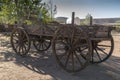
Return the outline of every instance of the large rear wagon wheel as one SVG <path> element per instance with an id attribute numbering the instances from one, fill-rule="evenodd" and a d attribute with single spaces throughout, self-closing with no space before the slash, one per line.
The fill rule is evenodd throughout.
<path id="1" fill-rule="evenodd" d="M 20 28 L 17 28 L 14 30 L 13 31 L 11 34 L 11 44 L 13 49 L 18 55 L 25 56 L 28 52 L 30 48 L 30 39 L 28 35 L 24 29 Z"/>
<path id="2" fill-rule="evenodd" d="M 87 35 L 80 29 L 78 29 L 74 27 L 63 27 L 65 28 L 61 28 L 57 30 L 54 36 L 52 43 L 53 52 L 55 56 L 57 61 L 61 67 L 65 70 L 69 72 L 77 72 L 85 68 L 89 63 L 91 56 L 91 44 L 90 40 L 89 40 Z M 81 49 L 85 49 L 83 48 L 87 47 L 87 50 L 83 52 L 81 51 L 76 51 L 81 48 Z M 83 54 L 86 58 L 85 60 L 82 56 Z"/>
<path id="3" fill-rule="evenodd" d="M 93 40 L 92 43 L 93 48 L 92 46 L 93 49 L 92 50 L 91 61 L 89 62 L 94 63 L 100 63 L 105 61 L 110 57 L 113 52 L 114 46 L 114 41 L 112 36 L 109 36 L 111 37 L 105 40 L 102 40 L 99 42 Z"/>

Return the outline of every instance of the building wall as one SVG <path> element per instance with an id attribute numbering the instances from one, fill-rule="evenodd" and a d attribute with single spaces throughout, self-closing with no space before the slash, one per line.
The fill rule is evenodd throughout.
<path id="1" fill-rule="evenodd" d="M 67 23 L 67 19 L 69 18 L 66 17 L 59 17 L 55 18 L 55 20 L 56 21 L 62 24 L 66 24 Z"/>
<path id="2" fill-rule="evenodd" d="M 80 25 L 80 18 L 78 17 L 76 17 L 74 21 L 74 24 L 79 25 Z"/>

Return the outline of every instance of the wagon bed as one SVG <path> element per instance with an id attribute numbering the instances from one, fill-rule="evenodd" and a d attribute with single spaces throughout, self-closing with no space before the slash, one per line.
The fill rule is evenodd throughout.
<path id="1" fill-rule="evenodd" d="M 43 25 L 39 24 L 41 25 L 24 25 L 23 27 L 27 32 L 28 34 L 32 35 L 36 35 L 41 36 L 39 35 L 45 36 L 49 36 L 53 37 L 54 34 L 57 29 L 61 27 L 68 27 L 68 28 L 72 26 L 73 26 L 73 25 L 69 24 L 61 24 L 63 25 L 59 24 L 54 25 L 54 24 L 45 25 L 41 24 Z M 89 36 L 89 38 L 91 38 L 93 40 L 109 38 L 109 37 L 111 34 L 111 30 L 115 29 L 114 28 L 110 26 L 96 25 L 88 26 L 84 26 L 86 25 L 80 26 L 74 25 L 74 28 L 75 27 L 81 28 L 82 30 L 86 32 Z M 67 33 L 67 30 L 66 31 Z"/>

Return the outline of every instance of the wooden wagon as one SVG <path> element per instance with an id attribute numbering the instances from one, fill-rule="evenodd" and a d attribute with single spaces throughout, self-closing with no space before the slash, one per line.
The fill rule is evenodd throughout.
<path id="1" fill-rule="evenodd" d="M 12 31 L 11 38 L 11 43 L 14 51 L 18 54 L 22 56 L 24 56 L 29 52 L 31 43 L 32 41 L 34 46 L 38 51 L 43 51 L 48 50 L 51 45 L 52 45 L 52 47 L 53 53 L 57 61 L 61 67 L 65 70 L 69 72 L 76 72 L 81 70 L 86 67 L 89 63 L 100 63 L 108 59 L 111 55 L 113 51 L 114 47 L 114 43 L 113 38 L 111 34 L 111 32 L 113 28 L 108 26 L 97 25 L 85 26 L 79 26 L 72 24 L 63 24 L 55 23 L 56 22 L 47 24 L 31 25 L 23 25 L 15 27 L 16 28 Z"/>

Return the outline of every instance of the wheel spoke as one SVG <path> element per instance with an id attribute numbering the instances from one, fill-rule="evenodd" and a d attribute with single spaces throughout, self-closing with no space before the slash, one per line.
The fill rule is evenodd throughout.
<path id="1" fill-rule="evenodd" d="M 15 46 L 16 50 L 17 50 L 20 45 L 18 44 Z"/>
<path id="2" fill-rule="evenodd" d="M 21 47 L 22 51 L 22 54 L 26 53 L 25 52 L 23 46 Z"/>
<path id="3" fill-rule="evenodd" d="M 69 58 L 71 54 L 69 50 L 69 53 L 66 59 L 65 64 L 65 66 L 66 68 L 69 60 Z"/>
<path id="4" fill-rule="evenodd" d="M 24 43 L 25 42 L 27 41 L 27 38 L 26 37 L 22 38 Z"/>
<path id="5" fill-rule="evenodd" d="M 81 52 L 83 51 L 79 48 L 80 49 L 76 51 L 79 51 L 80 55 L 82 56 L 84 60 L 86 60 L 86 56 L 85 56 L 84 52 Z"/>
<path id="6" fill-rule="evenodd" d="M 41 43 L 41 50 L 45 49 L 44 48 L 44 45 L 43 44 L 45 43 Z"/>
<path id="7" fill-rule="evenodd" d="M 74 62 L 74 56 L 72 51 L 72 70 L 74 71 L 75 70 L 74 65 L 75 67 Z"/>
<path id="8" fill-rule="evenodd" d="M 25 51 L 27 50 L 25 44 L 23 44 L 23 47 Z"/>
<path id="9" fill-rule="evenodd" d="M 41 51 L 41 48 L 42 44 L 39 42 L 39 48 Z"/>
<path id="10" fill-rule="evenodd" d="M 81 51 L 80 54 L 83 58 L 85 61 L 86 59 L 87 54 L 86 57 Z"/>
<path id="11" fill-rule="evenodd" d="M 56 49 L 57 51 L 60 51 L 60 50 L 63 51 L 63 53 L 61 53 L 61 55 L 59 59 L 62 59 L 65 55 L 67 55 L 67 53 L 69 52 L 69 49 L 66 50 L 66 46 L 67 44 L 64 43 L 64 42 L 58 42 L 59 44 L 58 45 L 56 45 L 57 46 Z M 58 46 L 58 45 L 61 45 L 61 46 Z M 61 44 L 60 44 L 61 43 Z"/>
<path id="12" fill-rule="evenodd" d="M 87 47 L 86 47 L 82 49 L 81 52 L 89 48 Z"/>
<path id="13" fill-rule="evenodd" d="M 21 45 L 19 45 L 19 47 L 18 52 L 21 53 Z"/>
<path id="14" fill-rule="evenodd" d="M 75 51 L 74 50 L 74 54 L 79 62 L 82 67 L 83 65 L 83 64 L 80 60 Z"/>
<path id="15" fill-rule="evenodd" d="M 59 59 L 62 59 L 66 54 L 67 56 L 68 51 L 67 50 L 64 54 L 59 57 Z"/>
<path id="16" fill-rule="evenodd" d="M 19 39 L 14 37 L 13 40 L 14 41 L 18 41 Z"/>
<path id="17" fill-rule="evenodd" d="M 24 40 L 25 38 L 26 40 L 26 35 L 24 33 L 21 38 Z"/>
<path id="18" fill-rule="evenodd" d="M 100 61 L 102 60 L 97 50 L 95 48 L 95 51 Z"/>
<path id="19" fill-rule="evenodd" d="M 45 47 L 44 49 L 47 48 L 48 44 L 46 42 L 48 41 L 46 41 L 43 43 Z"/>
<path id="20" fill-rule="evenodd" d="M 92 57 L 92 63 L 94 60 L 94 48 L 92 51 L 92 55 L 91 53 Z"/>
<path id="21" fill-rule="evenodd" d="M 108 56 L 108 54 L 100 48 L 98 47 L 96 48 Z"/>
<path id="22" fill-rule="evenodd" d="M 29 44 L 27 40 L 25 43 L 24 41 L 24 45 L 28 46 Z"/>

